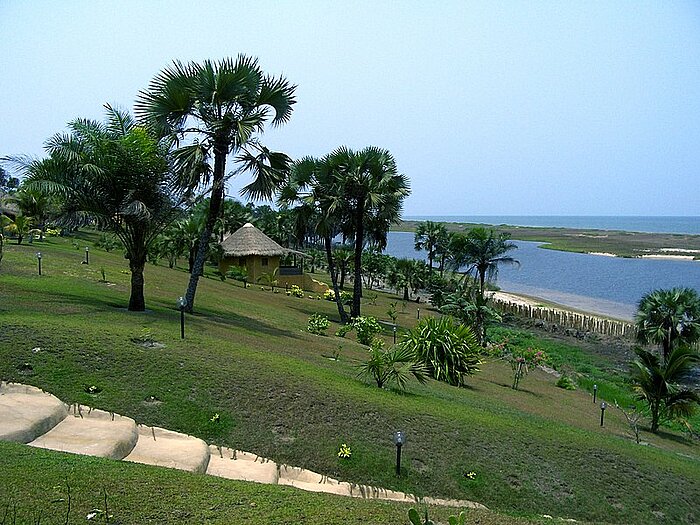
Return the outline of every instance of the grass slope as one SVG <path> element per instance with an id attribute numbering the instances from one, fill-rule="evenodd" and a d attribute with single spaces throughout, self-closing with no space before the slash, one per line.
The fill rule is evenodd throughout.
<path id="1" fill-rule="evenodd" d="M 148 265 L 146 298 L 149 311 L 142 314 L 125 312 L 129 278 L 122 255 L 91 250 L 90 266 L 80 264 L 83 255 L 63 239 L 51 239 L 42 245 L 44 276 L 36 276 L 35 246 L 7 246 L 0 274 L 0 378 L 32 383 L 68 401 L 76 401 L 128 415 L 141 422 L 192 434 L 214 443 L 231 446 L 343 479 L 427 495 L 476 500 L 495 510 L 517 516 L 549 515 L 618 523 L 692 523 L 700 520 L 700 463 L 698 446 L 674 435 L 643 437 L 652 445 L 639 447 L 629 439 L 621 415 L 609 409 L 605 429 L 599 426 L 599 411 L 585 391 L 568 392 L 554 387 L 555 379 L 537 370 L 524 379 L 521 392 L 510 390 L 510 368 L 500 362 L 487 362 L 464 390 L 431 381 L 426 387 L 412 383 L 406 395 L 379 389 L 357 379 L 357 365 L 367 352 L 353 340 L 309 335 L 304 329 L 309 315 L 318 312 L 337 318 L 332 302 L 295 298 L 212 279 L 200 280 L 196 315 L 187 317 L 187 339 L 179 340 L 179 317 L 173 305 L 186 286 L 188 275 L 183 271 Z M 408 434 L 401 478 L 393 474 L 394 453 L 390 435 L 399 428 Z M 375 305 L 363 305 L 363 312 L 385 318 L 390 297 L 380 293 Z M 132 341 L 146 328 L 165 348 L 146 348 Z M 397 320 L 405 328 L 416 322 L 416 304 L 408 304 Z M 348 461 L 336 457 L 340 443 L 348 443 L 354 452 Z M 102 389 L 96 396 L 85 392 L 92 384 Z M 464 473 L 476 470 L 476 480 L 466 479 Z M 339 361 L 326 358 L 340 348 Z M 109 283 L 99 282 L 103 267 Z M 215 412 L 221 415 L 218 422 L 210 421 Z"/>

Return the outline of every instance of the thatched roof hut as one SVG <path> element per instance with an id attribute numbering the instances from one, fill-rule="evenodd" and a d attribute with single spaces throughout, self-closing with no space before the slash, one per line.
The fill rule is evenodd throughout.
<path id="1" fill-rule="evenodd" d="M 267 257 L 282 256 L 294 251 L 281 246 L 250 223 L 246 224 L 233 233 L 227 236 L 221 244 L 223 251 L 224 257 L 236 257 L 259 256 Z"/>

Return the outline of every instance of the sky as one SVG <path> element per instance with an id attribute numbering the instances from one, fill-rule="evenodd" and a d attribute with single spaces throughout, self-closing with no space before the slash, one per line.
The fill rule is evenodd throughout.
<path id="1" fill-rule="evenodd" d="M 411 183 L 412 193 L 404 205 L 404 215 L 700 215 L 700 1 L 536 1 L 381 1 L 326 2 L 300 1 L 82 1 L 0 0 L 0 155 L 43 155 L 43 142 L 76 117 L 102 119 L 104 102 L 131 109 L 139 91 L 173 59 L 199 61 L 243 54 L 257 57 L 263 70 L 297 85 L 297 102 L 290 122 L 280 128 L 267 128 L 262 142 L 297 159 L 305 155 L 321 156 L 342 145 L 358 149 L 371 145 L 389 149 Z M 230 182 L 228 193 L 234 194 L 249 181 L 243 176 Z"/>

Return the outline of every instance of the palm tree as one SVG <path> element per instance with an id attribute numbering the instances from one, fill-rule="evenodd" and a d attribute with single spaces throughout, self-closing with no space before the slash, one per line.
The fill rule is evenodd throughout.
<path id="1" fill-rule="evenodd" d="M 345 245 L 338 245 L 333 250 L 333 255 L 336 265 L 339 270 L 339 285 L 340 289 L 344 289 L 345 280 L 349 269 L 352 263 L 354 255 L 354 251 L 351 246 Z"/>
<path id="2" fill-rule="evenodd" d="M 657 432 L 661 421 L 665 419 L 671 419 L 690 416 L 700 401 L 700 396 L 687 385 L 692 376 L 693 371 L 700 361 L 697 351 L 687 346 L 675 346 L 664 361 L 660 360 L 658 356 L 648 351 L 641 349 L 636 350 L 638 359 L 633 362 L 631 376 L 637 396 L 641 400 L 645 401 L 649 406 L 651 417 L 651 432 Z"/>
<path id="3" fill-rule="evenodd" d="M 235 59 L 228 58 L 215 63 L 207 59 L 203 64 L 191 62 L 187 64 L 176 61 L 162 71 L 151 81 L 148 90 L 141 92 L 136 104 L 136 110 L 139 117 L 163 136 L 175 141 L 191 139 L 191 143 L 180 148 L 177 157 L 180 165 L 189 167 L 187 173 L 197 173 L 188 181 L 191 188 L 210 186 L 210 205 L 186 294 L 187 310 L 193 311 L 197 284 L 203 270 L 214 225 L 220 214 L 227 174 L 226 163 L 229 155 L 233 155 L 238 167 L 232 174 L 250 171 L 255 179 L 242 190 L 252 198 L 270 198 L 283 179 L 289 159 L 285 154 L 270 151 L 260 143 L 257 137 L 269 121 L 274 126 L 283 124 L 291 118 L 295 87 L 282 77 L 275 78 L 265 75 L 254 58 L 240 55 Z M 213 156 L 213 171 L 209 163 Z"/>
<path id="4" fill-rule="evenodd" d="M 433 262 L 442 244 L 444 244 L 444 240 L 447 236 L 447 231 L 444 224 L 431 221 L 426 221 L 418 224 L 416 228 L 414 239 L 416 251 L 424 250 L 428 253 L 429 269 L 430 274 L 433 270 Z"/>
<path id="5" fill-rule="evenodd" d="M 79 119 L 69 122 L 70 133 L 56 135 L 47 141 L 46 149 L 50 156 L 42 160 L 26 159 L 15 159 L 15 163 L 24 171 L 26 188 L 45 192 L 54 196 L 61 202 L 62 221 L 74 225 L 92 221 L 115 234 L 123 243 L 131 272 L 131 292 L 128 309 L 132 311 L 145 311 L 143 272 L 150 246 L 161 232 L 181 213 L 183 205 L 190 200 L 188 192 L 177 183 L 166 149 L 142 127 L 137 126 L 131 115 L 106 105 L 107 117 L 105 124 L 96 121 Z"/>
<path id="6" fill-rule="evenodd" d="M 403 301 L 409 301 L 409 289 L 414 291 L 423 286 L 426 279 L 426 266 L 422 261 L 405 258 L 401 258 L 395 260 L 388 271 L 388 283 L 394 288 L 398 290 L 403 289 Z"/>
<path id="7" fill-rule="evenodd" d="M 451 250 L 451 262 L 455 271 L 466 266 L 466 274 L 478 277 L 480 295 L 483 299 L 485 291 L 485 283 L 494 280 L 497 276 L 499 264 L 519 264 L 519 262 L 506 254 L 518 247 L 510 241 L 506 233 L 498 234 L 493 230 L 487 230 L 481 227 L 471 229 L 466 235 L 453 235 Z"/>
<path id="8" fill-rule="evenodd" d="M 666 290 L 656 290 L 647 294 L 641 299 L 635 319 L 638 341 L 643 344 L 657 344 L 662 347 L 664 360 L 666 360 L 675 347 L 681 344 L 691 345 L 700 339 L 700 297 L 694 289 L 688 288 L 675 288 Z"/>
<path id="9" fill-rule="evenodd" d="M 362 279 L 362 253 L 366 243 L 370 242 L 381 249 L 386 245 L 386 235 L 391 224 L 399 222 L 404 198 L 410 194 L 408 178 L 398 173 L 395 160 L 389 151 L 371 146 L 355 152 L 343 146 L 332 153 L 331 157 L 339 187 L 339 195 L 342 200 L 346 215 L 343 224 L 343 234 L 348 238 L 353 238 L 354 256 L 354 278 L 353 299 L 351 313 L 352 317 L 359 317 L 361 313 Z"/>
<path id="10" fill-rule="evenodd" d="M 3 221 L 2 228 L 15 235 L 18 245 L 22 244 L 23 239 L 28 235 L 32 235 L 35 233 L 39 233 L 39 230 L 32 227 L 35 223 L 34 218 L 23 215 L 18 215 L 13 219 L 3 215 Z M 30 245 L 31 243 L 31 237 L 30 239 Z"/>
<path id="11" fill-rule="evenodd" d="M 20 210 L 22 215 L 30 216 L 37 225 L 40 236 L 40 240 L 43 240 L 44 231 L 53 205 L 51 197 L 45 193 L 35 189 L 31 190 L 21 186 L 19 190 L 7 198 L 8 201 L 15 204 Z"/>

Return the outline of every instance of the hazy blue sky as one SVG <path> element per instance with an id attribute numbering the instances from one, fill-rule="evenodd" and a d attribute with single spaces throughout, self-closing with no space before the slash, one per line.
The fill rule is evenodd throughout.
<path id="1" fill-rule="evenodd" d="M 413 191 L 405 206 L 405 214 L 700 215 L 700 3 L 695 1 L 519 2 L 418 1 L 392 2 L 217 2 L 197 1 L 129 2 L 0 0 L 0 154 L 41 154 L 43 141 L 75 117 L 101 118 L 105 101 L 130 108 L 137 94 L 171 59 L 200 60 L 244 53 L 257 56 L 266 72 L 284 75 L 298 86 L 298 101 L 290 124 L 264 134 L 267 144 L 296 158 L 306 154 L 320 156 L 343 144 L 357 149 L 370 144 L 388 148 L 396 157 L 400 170 L 410 177 Z M 231 183 L 232 192 L 246 182 L 241 180 Z"/>

